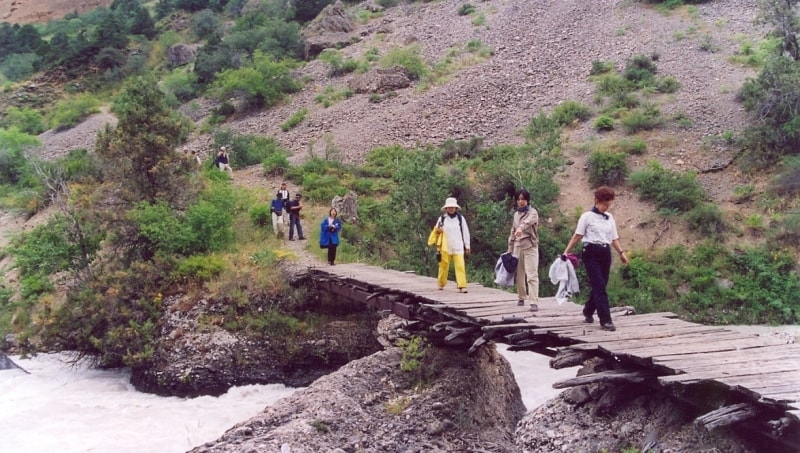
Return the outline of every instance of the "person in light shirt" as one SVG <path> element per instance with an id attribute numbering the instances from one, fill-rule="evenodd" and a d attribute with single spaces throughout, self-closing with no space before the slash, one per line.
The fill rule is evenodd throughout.
<path id="1" fill-rule="evenodd" d="M 591 288 L 587 302 L 583 309 L 584 323 L 594 323 L 593 314 L 597 312 L 601 328 L 610 331 L 616 330 L 611 318 L 607 288 L 612 258 L 611 249 L 613 248 L 619 255 L 622 262 L 627 265 L 629 261 L 624 250 L 620 244 L 616 223 L 612 214 L 608 211 L 615 197 L 614 191 L 607 187 L 603 186 L 596 189 L 594 196 L 594 205 L 591 210 L 583 213 L 579 219 L 575 232 L 561 256 L 561 260 L 566 260 L 566 254 L 581 240 L 583 244 L 582 253 L 582 261 L 585 268 Z"/>

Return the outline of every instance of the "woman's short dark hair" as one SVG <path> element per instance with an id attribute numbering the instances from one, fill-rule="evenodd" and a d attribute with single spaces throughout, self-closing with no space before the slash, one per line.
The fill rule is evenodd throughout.
<path id="1" fill-rule="evenodd" d="M 516 192 L 515 196 L 515 200 L 517 200 L 521 197 L 525 199 L 528 203 L 530 203 L 531 197 L 530 192 L 524 189 L 521 189 Z"/>
<path id="2" fill-rule="evenodd" d="M 606 186 L 602 186 L 597 188 L 594 195 L 596 201 L 602 202 L 613 201 L 615 198 L 615 194 L 614 190 Z"/>

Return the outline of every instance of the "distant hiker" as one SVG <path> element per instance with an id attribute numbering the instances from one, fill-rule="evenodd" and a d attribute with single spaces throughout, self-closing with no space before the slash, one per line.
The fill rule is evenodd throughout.
<path id="1" fill-rule="evenodd" d="M 227 152 L 227 148 L 225 146 L 221 146 L 215 162 L 218 167 L 222 172 L 226 170 L 233 174 L 232 168 L 229 164 L 229 156 Z"/>
<path id="2" fill-rule="evenodd" d="M 273 230 L 275 234 L 279 237 L 283 235 L 284 231 L 284 221 L 283 217 L 284 211 L 284 203 L 280 192 L 277 192 L 274 200 L 272 200 L 270 208 L 271 213 Z"/>
<path id="3" fill-rule="evenodd" d="M 294 241 L 294 230 L 297 229 L 298 240 L 306 240 L 305 239 L 300 221 L 300 213 L 303 207 L 301 201 L 301 194 L 295 194 L 295 199 L 290 201 L 288 205 L 289 217 L 289 240 Z"/>
<path id="4" fill-rule="evenodd" d="M 280 184 L 280 188 L 278 192 L 283 201 L 284 209 L 284 214 L 286 214 L 284 217 L 284 222 L 288 224 L 289 220 L 288 211 L 288 205 L 290 201 L 290 193 L 287 187 L 286 181 Z"/>
<path id="5" fill-rule="evenodd" d="M 339 233 L 342 228 L 342 221 L 337 217 L 338 213 L 334 207 L 329 210 L 329 216 L 324 219 L 321 223 L 320 240 L 320 247 L 328 250 L 327 258 L 330 265 L 334 265 L 337 248 L 339 244 Z"/>
<path id="6" fill-rule="evenodd" d="M 453 260 L 457 287 L 459 292 L 467 293 L 467 281 L 465 265 L 465 255 L 470 254 L 470 234 L 466 220 L 458 211 L 460 207 L 457 202 L 456 198 L 447 198 L 441 211 L 445 211 L 436 222 L 428 240 L 428 245 L 434 245 L 438 248 L 437 258 L 439 262 L 437 283 L 440 291 L 447 285 L 450 263 Z"/>
<path id="7" fill-rule="evenodd" d="M 579 219 L 575 232 L 561 256 L 561 260 L 567 260 L 567 255 L 578 241 L 583 241 L 582 262 L 589 280 L 591 289 L 586 303 L 583 309 L 584 322 L 590 324 L 594 322 L 593 314 L 597 311 L 601 328 L 610 331 L 616 330 L 611 318 L 609 301 L 606 289 L 609 277 L 611 261 L 612 261 L 611 248 L 618 252 L 622 262 L 627 265 L 629 261 L 620 243 L 616 225 L 614 218 L 608 210 L 615 197 L 615 191 L 602 185 L 594 193 L 594 205 L 591 210 L 583 213 Z"/>
<path id="8" fill-rule="evenodd" d="M 191 152 L 191 156 L 193 157 L 196 162 L 198 168 L 200 168 L 202 167 L 202 163 L 201 159 L 195 150 L 192 150 Z"/>
<path id="9" fill-rule="evenodd" d="M 515 277 L 518 295 L 518 306 L 524 306 L 526 297 L 530 302 L 530 311 L 538 311 L 538 299 L 539 287 L 538 268 L 539 256 L 538 247 L 539 243 L 538 230 L 538 211 L 530 206 L 530 193 L 523 189 L 517 191 L 515 195 L 516 205 L 511 230 L 508 239 L 508 252 L 518 259 Z"/>

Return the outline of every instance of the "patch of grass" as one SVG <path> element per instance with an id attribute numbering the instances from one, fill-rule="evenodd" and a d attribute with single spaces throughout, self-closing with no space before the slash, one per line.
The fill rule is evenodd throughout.
<path id="1" fill-rule="evenodd" d="M 314 98 L 315 102 L 319 103 L 326 108 L 342 100 L 352 97 L 354 93 L 350 88 L 343 88 L 338 90 L 331 86 L 328 86 Z"/>
<path id="2" fill-rule="evenodd" d="M 296 126 L 306 118 L 308 111 L 306 108 L 304 108 L 297 111 L 280 126 L 283 132 L 287 132 Z"/>

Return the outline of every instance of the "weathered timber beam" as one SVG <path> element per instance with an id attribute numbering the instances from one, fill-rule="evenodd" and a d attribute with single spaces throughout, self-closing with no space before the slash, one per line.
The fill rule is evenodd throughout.
<path id="1" fill-rule="evenodd" d="M 461 321 L 451 320 L 450 321 L 446 321 L 437 323 L 431 326 L 431 330 L 436 331 L 441 331 L 451 326 L 462 325 Z"/>
<path id="2" fill-rule="evenodd" d="M 476 339 L 470 347 L 468 351 L 468 355 L 474 353 L 480 346 L 484 345 L 487 341 L 484 337 L 481 336 Z"/>
<path id="3" fill-rule="evenodd" d="M 557 353 L 550 361 L 550 367 L 554 369 L 562 369 L 580 365 L 587 360 L 595 356 L 596 355 L 589 351 L 581 351 L 568 348 L 562 348 Z"/>
<path id="4" fill-rule="evenodd" d="M 449 343 L 454 341 L 457 337 L 467 336 L 476 332 L 480 329 L 476 326 L 470 326 L 472 327 L 460 328 L 456 328 L 450 327 L 446 330 L 452 332 L 445 337 L 445 341 Z"/>
<path id="5" fill-rule="evenodd" d="M 710 431 L 722 427 L 728 426 L 750 419 L 758 414 L 758 409 L 747 403 L 740 403 L 732 405 L 725 406 L 700 416 L 695 419 L 695 424 L 704 427 Z"/>
<path id="6" fill-rule="evenodd" d="M 596 383 L 621 382 L 628 383 L 641 383 L 653 377 L 651 374 L 639 371 L 610 370 L 597 373 L 589 374 L 557 382 L 552 387 L 558 389 Z"/>

